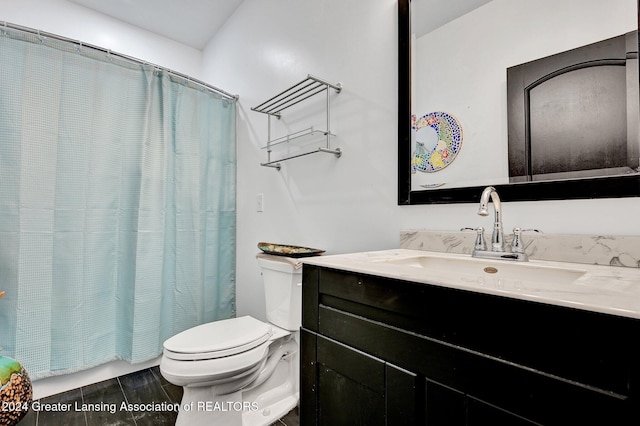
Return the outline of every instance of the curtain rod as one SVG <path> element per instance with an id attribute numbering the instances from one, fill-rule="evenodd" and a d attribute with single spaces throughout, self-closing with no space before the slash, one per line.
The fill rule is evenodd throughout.
<path id="1" fill-rule="evenodd" d="M 159 70 L 168 72 L 170 74 L 184 79 L 188 81 L 220 95 L 228 99 L 232 99 L 236 101 L 239 99 L 239 95 L 234 95 L 216 87 L 189 76 L 149 62 L 97 46 L 59 35 L 38 30 L 2 21 L 2 27 L 0 27 L 0 31 L 7 29 L 15 30 L 43 37 L 65 42 L 86 47 L 138 64 L 151 66 Z"/>

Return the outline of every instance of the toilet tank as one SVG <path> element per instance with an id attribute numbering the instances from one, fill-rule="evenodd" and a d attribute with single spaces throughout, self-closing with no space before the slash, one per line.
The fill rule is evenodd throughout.
<path id="1" fill-rule="evenodd" d="M 302 287 L 302 268 L 300 263 L 295 259 L 277 256 L 258 254 L 257 259 L 258 263 L 262 270 L 262 276 L 264 285 L 267 321 L 281 328 L 292 331 L 296 331 L 300 328 L 301 322 Z"/>

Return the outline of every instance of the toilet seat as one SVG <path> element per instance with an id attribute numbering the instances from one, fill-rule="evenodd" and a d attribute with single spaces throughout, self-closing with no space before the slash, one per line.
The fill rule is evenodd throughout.
<path id="1" fill-rule="evenodd" d="M 169 358 L 180 361 L 194 361 L 215 359 L 244 353 L 262 345 L 270 339 L 273 333 L 270 325 L 249 316 L 244 316 L 200 325 L 184 331 L 170 338 L 164 342 L 164 355 Z"/>

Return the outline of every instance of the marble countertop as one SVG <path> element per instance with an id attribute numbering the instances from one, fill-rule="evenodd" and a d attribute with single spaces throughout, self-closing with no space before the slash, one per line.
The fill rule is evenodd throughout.
<path id="1" fill-rule="evenodd" d="M 387 250 L 305 258 L 303 263 L 348 271 L 477 292 L 627 317 L 640 319 L 640 268 L 628 268 L 535 260 L 519 262 L 473 258 L 469 255 L 404 249 Z"/>

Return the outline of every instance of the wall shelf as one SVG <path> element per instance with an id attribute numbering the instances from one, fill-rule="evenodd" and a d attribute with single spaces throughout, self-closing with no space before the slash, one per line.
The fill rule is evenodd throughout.
<path id="1" fill-rule="evenodd" d="M 337 93 L 341 93 L 342 87 L 340 83 L 332 84 L 309 74 L 305 79 L 251 109 L 268 116 L 268 132 L 267 145 L 262 148 L 267 150 L 267 161 L 260 166 L 271 167 L 280 170 L 280 162 L 320 152 L 334 154 L 338 159 L 343 152 L 338 148 L 332 149 L 330 145 L 331 137 L 336 136 L 330 132 L 330 89 L 334 89 Z M 284 111 L 310 98 L 324 92 L 326 93 L 326 129 L 321 130 L 310 127 L 306 129 L 288 134 L 284 136 L 272 139 L 271 122 L 273 117 L 280 119 Z M 325 138 L 325 145 L 305 152 L 285 156 L 276 160 L 272 159 L 272 148 L 288 143 L 321 136 Z"/>
<path id="2" fill-rule="evenodd" d="M 321 135 L 326 136 L 328 135 L 333 137 L 335 135 L 323 130 L 314 129 L 314 127 L 310 127 L 310 128 L 295 132 L 289 134 L 279 138 L 270 140 L 271 143 L 266 146 L 262 147 L 262 149 L 267 149 L 276 146 L 280 144 L 287 143 L 295 141 L 299 139 L 308 138 Z"/>

